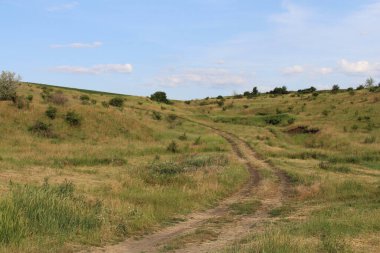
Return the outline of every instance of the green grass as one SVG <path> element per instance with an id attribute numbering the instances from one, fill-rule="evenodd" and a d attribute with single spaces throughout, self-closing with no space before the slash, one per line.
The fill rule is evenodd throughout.
<path id="1" fill-rule="evenodd" d="M 23 239 L 30 239 L 43 236 L 55 238 L 62 240 L 76 240 L 75 237 L 85 237 L 97 231 L 102 226 L 102 214 L 103 210 L 101 202 L 91 202 L 87 200 L 82 196 L 75 194 L 74 187 L 71 183 L 66 182 L 56 186 L 50 185 L 47 182 L 41 186 L 21 185 L 11 185 L 10 195 L 0 202 L 0 208 L 1 212 L 0 219 L 0 242 L 3 247 L 7 245 L 19 245 Z"/>
<path id="2" fill-rule="evenodd" d="M 233 213 L 239 215 L 247 215 L 254 214 L 258 209 L 261 205 L 261 201 L 257 200 L 248 200 L 248 201 L 236 203 L 233 204 L 229 207 L 232 212 Z"/>
<path id="3" fill-rule="evenodd" d="M 224 108 L 219 106 L 215 99 L 192 101 L 189 105 L 179 101 L 163 106 L 143 97 L 124 96 L 124 106 L 119 108 L 102 106 L 118 94 L 23 83 L 17 91 L 23 97 L 34 96 L 29 106 L 20 109 L 6 101 L 0 101 L 0 192 L 0 252 L 69 252 L 95 245 L 102 245 L 151 232 L 159 227 L 171 224 L 179 216 L 214 206 L 222 199 L 237 190 L 249 177 L 248 171 L 233 157 L 229 143 L 209 128 L 184 119 L 196 119 L 214 127 L 234 133 L 250 144 L 259 155 L 287 174 L 292 193 L 281 207 L 268 210 L 269 219 L 275 219 L 262 229 L 252 229 L 251 234 L 227 248 L 225 252 L 353 252 L 360 251 L 355 240 L 359 240 L 365 252 L 375 252 L 380 247 L 379 242 L 369 240 L 380 234 L 379 199 L 380 124 L 379 93 L 360 90 L 351 95 L 347 92 L 336 93 L 322 92 L 317 96 L 292 94 L 280 96 L 261 95 L 250 100 L 226 98 Z M 68 101 L 63 105 L 54 105 L 58 111 L 53 121 L 44 114 L 53 103 L 42 98 L 43 89 L 61 93 Z M 256 201 L 242 202 L 231 206 L 231 215 L 252 215 L 261 204 Z M 27 130 L 37 121 L 48 122 L 51 136 Z M 65 122 L 65 115 L 74 110 L 81 118 L 81 124 L 74 128 Z M 182 239 L 188 241 L 210 235 L 206 229 Z M 293 133 L 297 126 L 320 130 L 313 133 Z M 84 104 L 80 98 L 84 93 L 97 102 Z M 275 176 L 260 169 L 265 181 L 273 181 Z M 175 154 L 166 149 L 173 140 L 178 145 Z M 152 117 L 152 112 L 160 112 L 161 120 Z M 49 184 L 43 184 L 45 178 L 49 178 Z"/>

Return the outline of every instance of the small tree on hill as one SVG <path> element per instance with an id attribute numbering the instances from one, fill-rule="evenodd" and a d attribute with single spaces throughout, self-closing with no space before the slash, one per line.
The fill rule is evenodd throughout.
<path id="1" fill-rule="evenodd" d="M 275 95 L 284 94 L 288 94 L 289 92 L 287 91 L 287 87 L 285 86 L 281 86 L 283 87 L 277 87 L 273 89 L 273 90 L 268 93 L 273 94 L 277 94 Z"/>
<path id="2" fill-rule="evenodd" d="M 11 100 L 16 101 L 16 93 L 17 87 L 21 80 L 21 77 L 12 72 L 4 71 L 3 70 L 0 76 L 0 100 Z"/>
<path id="3" fill-rule="evenodd" d="M 366 78 L 365 87 L 368 88 L 373 87 L 375 83 L 374 79 L 371 77 L 367 79 Z"/>
<path id="4" fill-rule="evenodd" d="M 158 91 L 156 92 L 150 96 L 151 101 L 152 100 L 160 103 L 164 103 L 168 104 L 169 103 L 169 99 L 168 101 L 166 93 L 161 91 Z"/>
<path id="5" fill-rule="evenodd" d="M 335 84 L 336 85 L 333 85 L 331 92 L 334 94 L 338 93 L 340 89 L 339 85 Z"/>

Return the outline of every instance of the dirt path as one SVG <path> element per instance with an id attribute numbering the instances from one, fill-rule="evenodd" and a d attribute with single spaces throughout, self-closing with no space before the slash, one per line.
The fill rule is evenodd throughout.
<path id="1" fill-rule="evenodd" d="M 246 166 L 250 173 L 250 178 L 246 184 L 237 192 L 224 200 L 215 208 L 202 212 L 194 213 L 188 217 L 186 221 L 170 226 L 138 240 L 131 238 L 119 244 L 102 248 L 94 249 L 87 252 L 108 252 L 112 253 L 121 252 L 131 253 L 152 252 L 206 252 L 215 251 L 227 245 L 249 233 L 253 228 L 258 229 L 266 223 L 271 221 L 268 211 L 281 205 L 287 194 L 288 185 L 286 176 L 274 167 L 256 155 L 251 147 L 245 142 L 233 134 L 210 127 L 217 133 L 228 141 L 232 147 L 234 153 Z M 236 205 L 253 202 L 260 203 L 256 211 L 250 214 L 236 214 L 231 211 L 232 205 Z M 257 167 L 270 169 L 275 177 L 270 179 L 263 179 L 260 175 Z"/>

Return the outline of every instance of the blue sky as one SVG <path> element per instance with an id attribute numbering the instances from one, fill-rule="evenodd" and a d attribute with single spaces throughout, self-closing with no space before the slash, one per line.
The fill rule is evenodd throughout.
<path id="1" fill-rule="evenodd" d="M 165 90 L 171 98 L 184 99 L 223 95 L 249 90 L 255 85 L 263 92 L 276 86 L 285 85 L 294 90 L 312 85 L 319 88 L 328 88 L 337 83 L 342 87 L 357 86 L 370 76 L 380 82 L 380 0 L 347 0 L 343 1 L 319 0 L 180 0 L 78 0 L 74 1 L 18 0 L 0 0 L 0 19 L 2 30 L 0 42 L 0 70 L 9 70 L 19 73 L 25 81 L 146 96 L 157 90 Z"/>

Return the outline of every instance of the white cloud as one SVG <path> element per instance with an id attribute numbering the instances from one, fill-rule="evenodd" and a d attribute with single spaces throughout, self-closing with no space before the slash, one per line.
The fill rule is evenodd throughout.
<path id="1" fill-rule="evenodd" d="M 55 44 L 49 46 L 52 48 L 97 48 L 102 46 L 103 44 L 102 42 L 96 41 L 97 42 L 87 43 L 79 43 L 79 42 L 67 44 Z"/>
<path id="2" fill-rule="evenodd" d="M 364 73 L 372 73 L 378 71 L 380 71 L 380 65 L 377 63 L 371 63 L 367 61 L 364 60 L 355 62 L 351 62 L 345 59 L 343 59 L 339 62 L 340 68 L 341 68 L 343 72 L 355 74 Z"/>
<path id="3" fill-rule="evenodd" d="M 75 2 L 77 1 L 73 2 L 69 2 L 64 4 L 52 6 L 48 7 L 46 10 L 50 12 L 54 12 L 61 11 L 70 10 L 76 8 L 78 5 L 79 7 L 79 2 Z"/>
<path id="4" fill-rule="evenodd" d="M 300 74 L 304 72 L 305 71 L 303 66 L 298 65 L 294 65 L 294 66 L 284 68 L 282 71 L 283 74 L 288 75 Z"/>
<path id="5" fill-rule="evenodd" d="M 270 16 L 270 20 L 276 23 L 287 25 L 300 25 L 304 23 L 312 14 L 312 12 L 307 9 L 297 5 L 291 2 L 286 0 L 287 1 L 283 1 L 282 6 L 283 7 L 285 11 L 283 13 L 275 14 Z"/>
<path id="6" fill-rule="evenodd" d="M 331 74 L 333 71 L 333 69 L 328 67 L 321 67 L 323 68 L 316 69 L 316 70 L 315 72 L 319 74 L 324 75 Z"/>
<path id="7" fill-rule="evenodd" d="M 156 78 L 160 85 L 165 86 L 176 87 L 181 85 L 185 85 L 194 84 L 214 87 L 225 86 L 242 86 L 248 84 L 248 79 L 246 75 L 241 73 L 234 73 L 226 69 L 218 68 L 204 68 L 202 69 L 190 69 L 182 71 L 179 73 L 172 74 L 162 77 Z"/>
<path id="8" fill-rule="evenodd" d="M 53 71 L 66 73 L 83 74 L 92 74 L 113 73 L 131 73 L 133 70 L 133 66 L 130 64 L 98 64 L 100 65 L 95 65 L 91 67 L 71 66 L 59 66 L 52 69 Z"/>

